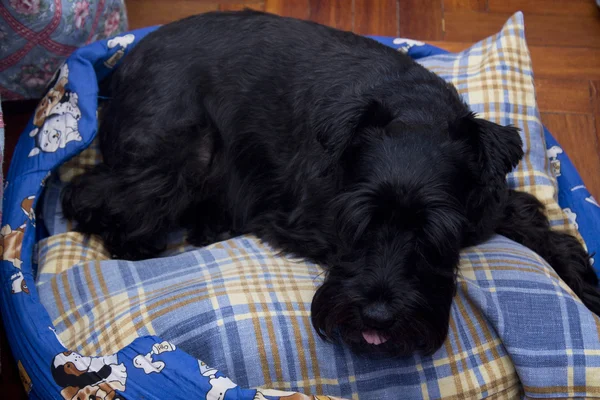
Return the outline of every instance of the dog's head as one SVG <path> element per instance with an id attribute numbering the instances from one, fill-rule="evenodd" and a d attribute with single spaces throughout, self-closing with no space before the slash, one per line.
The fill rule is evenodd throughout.
<path id="1" fill-rule="evenodd" d="M 323 337 L 333 339 L 340 337 L 356 350 L 378 351 L 399 355 L 407 355 L 416 351 L 430 354 L 441 346 L 447 335 L 451 305 L 456 286 L 456 274 L 460 250 L 473 215 L 481 215 L 486 198 L 496 196 L 498 191 L 504 190 L 505 176 L 518 162 L 522 154 L 520 137 L 516 129 L 501 126 L 476 118 L 468 112 L 450 123 L 439 122 L 434 118 L 421 122 L 417 120 L 401 122 L 393 119 L 382 107 L 370 105 L 367 116 L 346 139 L 335 138 L 330 153 L 343 170 L 344 190 L 332 203 L 331 208 L 340 242 L 340 252 L 330 263 L 325 281 L 313 299 L 312 318 L 315 328 Z"/>

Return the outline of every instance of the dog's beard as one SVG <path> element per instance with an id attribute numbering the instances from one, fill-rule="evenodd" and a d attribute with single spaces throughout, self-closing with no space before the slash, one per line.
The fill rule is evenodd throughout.
<path id="1" fill-rule="evenodd" d="M 431 281 L 432 293 L 423 294 L 411 289 L 397 295 L 404 296 L 391 300 L 386 303 L 393 317 L 393 323 L 382 330 L 366 325 L 361 311 L 368 301 L 356 288 L 352 287 L 352 281 L 363 282 L 360 275 L 350 280 L 328 277 L 315 294 L 311 308 L 313 325 L 318 333 L 323 339 L 335 342 L 341 341 L 350 346 L 353 351 L 360 353 L 382 354 L 392 356 L 408 356 L 416 352 L 423 354 L 431 354 L 441 347 L 447 335 L 449 323 L 450 309 L 455 288 L 454 276 L 441 276 Z"/>

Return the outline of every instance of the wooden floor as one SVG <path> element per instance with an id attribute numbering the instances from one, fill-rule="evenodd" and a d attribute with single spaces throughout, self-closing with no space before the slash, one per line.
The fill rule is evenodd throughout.
<path id="1" fill-rule="evenodd" d="M 233 10 L 247 7 L 315 21 L 361 34 L 372 34 L 405 37 L 424 40 L 452 51 L 459 51 L 497 31 L 514 11 L 524 11 L 527 37 L 533 62 L 538 99 L 543 121 L 553 133 L 574 162 L 591 192 L 600 199 L 600 149 L 598 143 L 600 136 L 600 12 L 594 0 L 263 0 L 235 0 L 231 1 L 205 0 L 126 0 L 131 29 L 165 23 L 185 16 L 211 10 Z M 6 127 L 6 151 L 8 160 L 18 134 L 22 131 L 34 107 L 34 102 L 3 104 Z M 11 369 L 6 344 L 2 342 L 3 373 L 0 382 L 0 392 L 17 399 L 18 384 L 15 371 Z"/>

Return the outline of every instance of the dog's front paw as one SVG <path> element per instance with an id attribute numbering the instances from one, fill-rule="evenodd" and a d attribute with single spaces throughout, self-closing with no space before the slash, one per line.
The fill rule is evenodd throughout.
<path id="1" fill-rule="evenodd" d="M 189 229 L 186 239 L 187 242 L 193 246 L 200 247 L 205 247 L 210 245 L 216 243 L 230 239 L 235 236 L 234 232 L 230 231 L 215 231 L 207 228 L 199 227 L 197 228 Z"/>

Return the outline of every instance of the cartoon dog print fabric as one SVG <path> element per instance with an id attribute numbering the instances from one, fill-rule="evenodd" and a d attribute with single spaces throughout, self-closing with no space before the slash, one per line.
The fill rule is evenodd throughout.
<path id="1" fill-rule="evenodd" d="M 54 80 L 55 81 L 37 107 L 34 116 L 33 123 L 35 127 L 29 134 L 30 137 L 34 138 L 35 144 L 34 148 L 29 152 L 29 157 L 35 156 L 41 153 L 53 153 L 62 148 L 65 148 L 66 144 L 72 141 L 81 141 L 82 139 L 78 129 L 78 123 L 81 117 L 81 113 L 78 107 L 78 95 L 75 93 L 66 89 L 66 85 L 68 81 L 69 69 L 66 63 L 58 71 Z"/>
<path id="2" fill-rule="evenodd" d="M 21 225 L 14 229 L 8 224 L 4 225 L 0 230 L 0 255 L 2 259 L 8 261 L 17 269 L 10 277 L 11 285 L 11 291 L 13 294 L 22 293 L 30 294 L 30 291 L 26 283 L 22 272 L 20 271 L 22 263 L 21 256 L 21 248 L 27 223 L 26 221 Z M 21 201 L 21 208 L 27 219 L 35 226 L 35 214 L 33 205 L 36 196 L 29 196 Z"/>
<path id="3" fill-rule="evenodd" d="M 124 392 L 126 388 L 126 382 L 128 377 L 127 366 L 132 363 L 134 367 L 142 370 L 147 375 L 154 373 L 160 373 L 166 366 L 165 361 L 155 360 L 154 357 L 165 352 L 172 352 L 176 350 L 176 346 L 170 342 L 165 341 L 154 344 L 149 353 L 136 355 L 132 360 L 125 358 L 120 361 L 117 354 L 101 357 L 88 357 L 72 351 L 67 351 L 57 354 L 52 361 L 51 370 L 55 383 L 62 388 L 61 393 L 64 399 L 76 399 L 113 400 L 119 398 L 116 391 Z"/>
<path id="4" fill-rule="evenodd" d="M 321 395 L 311 396 L 296 392 L 291 392 L 275 390 L 265 389 L 260 389 L 256 394 L 253 400 L 268 400 L 265 396 L 276 397 L 280 400 L 344 400 L 336 397 Z"/>
<path id="5" fill-rule="evenodd" d="M 176 346 L 170 342 L 164 341 L 161 343 L 153 345 L 152 350 L 148 353 L 144 355 L 141 354 L 136 356 L 133 360 L 133 363 L 135 367 L 143 370 L 145 374 L 160 373 L 164 369 L 166 365 L 164 361 L 157 361 L 153 359 L 153 356 L 166 352 L 176 351 Z"/>
<path id="6" fill-rule="evenodd" d="M 13 266 L 20 269 L 22 262 L 20 258 L 21 247 L 23 239 L 25 227 L 25 223 L 14 230 L 11 226 L 7 224 L 0 229 L 0 236 L 2 239 L 2 243 L 0 246 L 0 253 L 3 259 L 13 264 Z"/>
<path id="7" fill-rule="evenodd" d="M 64 399 L 78 399 L 113 400 L 118 398 L 115 391 L 124 391 L 125 389 L 127 374 L 126 368 L 123 363 L 119 363 L 116 355 L 101 357 L 87 357 L 71 351 L 66 351 L 55 356 L 52 362 L 51 369 L 52 375 L 55 381 L 62 389 L 61 394 Z"/>
<path id="8" fill-rule="evenodd" d="M 27 294 L 31 293 L 25 281 L 23 274 L 19 271 L 11 276 L 11 290 L 12 294 L 22 293 L 22 292 Z"/>
<path id="9" fill-rule="evenodd" d="M 112 49 L 117 47 L 119 48 L 116 53 L 112 55 L 109 59 L 104 62 L 104 65 L 108 68 L 112 69 L 123 56 L 124 56 L 126 48 L 133 43 L 135 38 L 133 34 L 127 34 L 125 35 L 116 37 L 112 39 L 107 42 L 107 48 Z"/>
<path id="10" fill-rule="evenodd" d="M 210 388 L 205 397 L 206 400 L 228 400 L 227 393 L 229 390 L 238 387 L 235 383 L 215 369 L 210 367 L 200 360 L 198 363 L 201 375 L 209 379 Z"/>
<path id="11" fill-rule="evenodd" d="M 549 159 L 552 170 L 555 176 L 557 177 L 561 176 L 561 164 L 559 159 L 558 161 L 558 156 L 563 153 L 563 149 L 558 146 L 552 146 L 551 148 L 547 149 L 547 158 Z"/>

